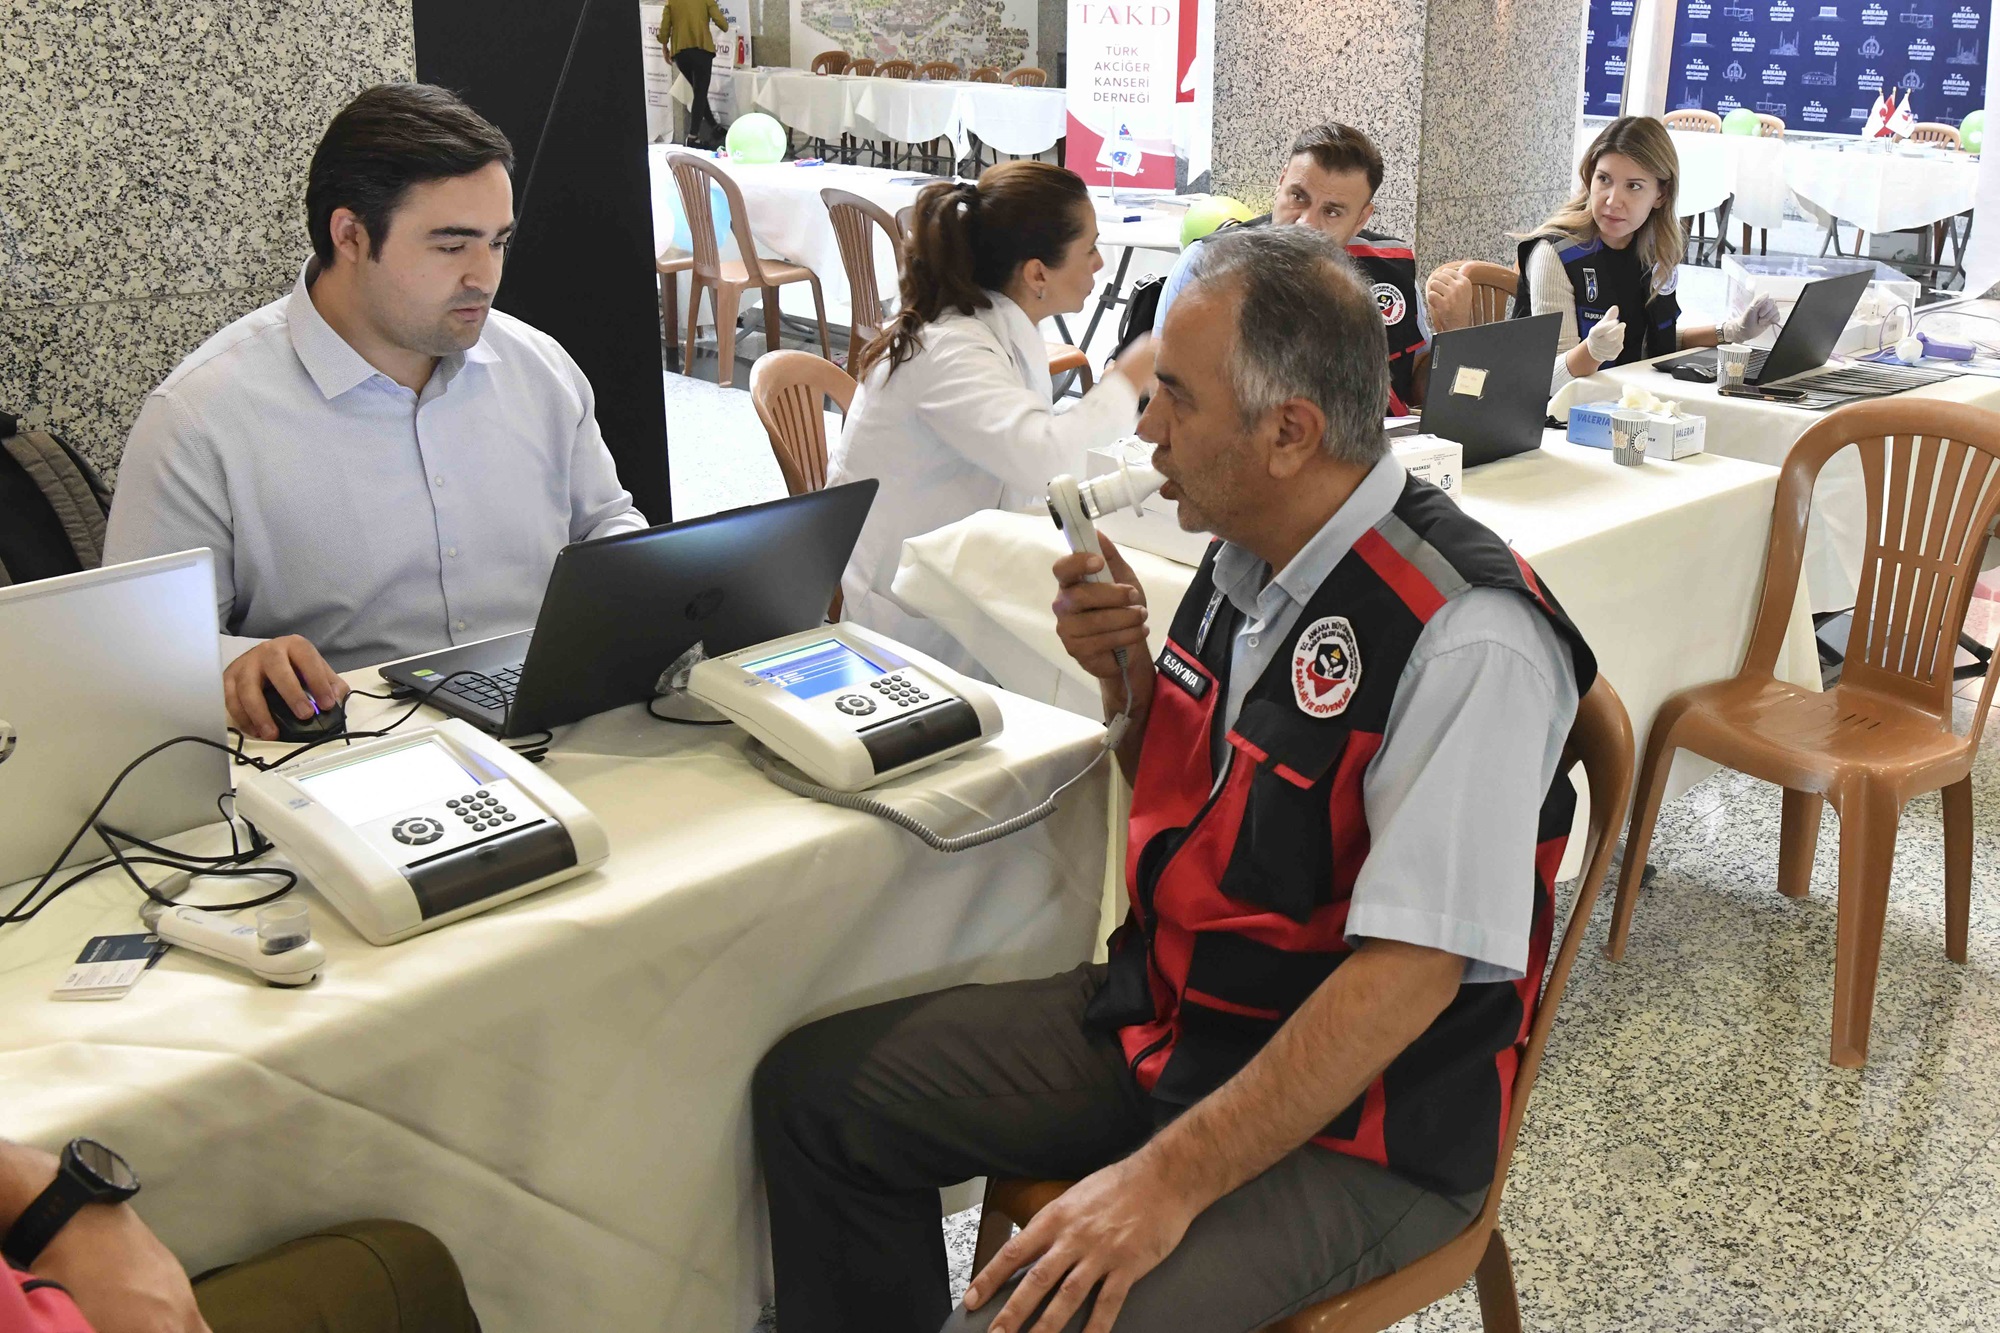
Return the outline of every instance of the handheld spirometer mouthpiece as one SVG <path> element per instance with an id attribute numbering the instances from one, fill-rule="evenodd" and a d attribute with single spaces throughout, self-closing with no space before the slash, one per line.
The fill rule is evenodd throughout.
<path id="1" fill-rule="evenodd" d="M 256 924 L 236 922 L 225 916 L 190 906 L 169 907 L 150 901 L 141 908 L 142 921 L 157 935 L 170 943 L 245 968 L 269 984 L 284 987 L 304 986 L 316 978 L 326 961 L 325 948 L 311 938 L 310 915 L 304 903 L 282 903 L 260 910 Z"/>
<path id="2" fill-rule="evenodd" d="M 1122 460 L 1117 469 L 1080 482 L 1066 473 L 1050 480 L 1047 501 L 1052 519 L 1063 532 L 1072 551 L 1103 556 L 1093 521 L 1128 505 L 1138 514 L 1144 501 L 1160 489 L 1166 479 L 1159 471 L 1147 465 Z M 1109 747 L 1115 748 L 1129 723 L 1129 709 L 1110 724 Z M 1098 571 L 1087 576 L 1089 581 L 1109 583 L 1113 580 L 1106 561 Z M 1121 672 L 1128 668 L 1128 650 L 1119 647 L 1113 653 Z"/>

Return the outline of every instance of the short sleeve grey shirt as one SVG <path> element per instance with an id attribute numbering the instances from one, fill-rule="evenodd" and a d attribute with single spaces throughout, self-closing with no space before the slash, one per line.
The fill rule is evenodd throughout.
<path id="1" fill-rule="evenodd" d="M 1363 799 L 1371 847 L 1355 881 L 1347 923 L 1348 940 L 1390 939 L 1458 954 L 1465 959 L 1467 983 L 1516 980 L 1526 973 L 1532 916 L 1534 862 L 1541 801 L 1551 784 L 1578 705 L 1576 677 L 1569 649 L 1550 621 L 1516 593 L 1482 587 L 1454 598 L 1428 620 L 1402 672 L 1380 749 L 1363 775 Z M 1249 550 L 1225 542 L 1213 567 L 1217 587 L 1243 615 L 1233 643 L 1224 724 L 1233 725 L 1251 684 L 1290 643 L 1306 603 L 1358 539 L 1391 511 L 1405 482 L 1401 464 L 1386 455 L 1314 537 L 1276 576 Z"/>

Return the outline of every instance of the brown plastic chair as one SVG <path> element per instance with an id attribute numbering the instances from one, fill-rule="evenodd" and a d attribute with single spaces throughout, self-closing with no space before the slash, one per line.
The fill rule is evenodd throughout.
<path id="1" fill-rule="evenodd" d="M 810 72 L 816 75 L 837 75 L 846 71 L 850 63 L 850 57 L 846 52 L 838 50 L 830 50 L 817 55 L 811 63 Z"/>
<path id="2" fill-rule="evenodd" d="M 969 81 L 979 83 L 1002 84 L 1004 80 L 1001 71 L 994 67 L 988 66 L 983 66 L 974 70 L 966 76 Z"/>
<path id="3" fill-rule="evenodd" d="M 1020 67 L 1006 74 L 1004 80 L 1007 84 L 1016 86 L 1037 87 L 1047 86 L 1048 78 L 1047 71 L 1038 67 Z"/>
<path id="4" fill-rule="evenodd" d="M 903 59 L 893 59 L 879 63 L 874 72 L 876 77 L 908 80 L 915 77 L 916 68 L 913 62 Z"/>
<path id="5" fill-rule="evenodd" d="M 1474 260 L 1462 260 L 1440 265 L 1440 269 L 1454 268 L 1464 275 L 1472 285 L 1470 327 L 1502 321 L 1510 318 L 1512 306 L 1518 289 L 1519 277 L 1514 271 L 1496 264 Z"/>
<path id="6" fill-rule="evenodd" d="M 916 72 L 916 79 L 927 81 L 953 81 L 962 79 L 963 75 L 959 65 L 951 61 L 929 61 L 919 66 Z"/>
<path id="7" fill-rule="evenodd" d="M 868 198 L 829 186 L 820 192 L 834 229 L 850 293 L 849 363 L 865 342 L 881 333 L 883 301 L 873 245 L 873 231 L 877 226 L 889 237 L 900 267 L 904 234 L 896 218 Z"/>
<path id="8" fill-rule="evenodd" d="M 1841 819 L 1831 1058 L 1837 1066 L 1865 1064 L 1891 869 L 1901 809 L 1912 796 L 1942 789 L 1945 856 L 1945 952 L 1953 962 L 1966 959 L 1972 838 L 1970 767 L 2000 672 L 1989 671 L 1967 736 L 1953 734 L 1953 662 L 1988 529 L 2000 507 L 2000 415 L 1960 404 L 1899 398 L 1845 406 L 1817 422 L 1791 447 L 1779 478 L 1760 605 L 1744 665 L 1734 678 L 1682 690 L 1661 705 L 1648 739 L 1607 952 L 1614 960 L 1623 954 L 1669 767 L 1682 748 L 1784 788 L 1777 886 L 1789 898 L 1807 895 L 1824 801 L 1831 801 Z M 1849 443 L 1858 446 L 1865 480 L 1868 536 L 1842 679 L 1824 693 L 1778 681 L 1773 671 L 1794 607 L 1814 482 L 1826 461 Z"/>
<path id="9" fill-rule="evenodd" d="M 752 403 L 764 427 L 791 496 L 821 489 L 826 485 L 828 447 L 823 399 L 831 398 L 843 415 L 849 409 L 857 382 L 836 364 L 807 352 L 787 349 L 764 354 L 752 367 L 749 388 Z"/>
<path id="10" fill-rule="evenodd" d="M 1962 149 L 1962 141 L 1959 129 L 1947 123 L 1921 122 L 1915 125 L 1908 138 L 1914 143 L 1940 145 L 1955 149 Z"/>
<path id="11" fill-rule="evenodd" d="M 1668 130 L 1677 130 L 1706 133 L 1721 133 L 1722 125 L 1721 117 L 1715 113 L 1700 109 L 1684 109 L 1668 113 L 1662 118 Z"/>
<path id="12" fill-rule="evenodd" d="M 791 496 L 818 490 L 826 486 L 828 449 L 824 402 L 830 398 L 845 418 L 856 388 L 856 381 L 830 361 L 799 350 L 769 351 L 752 365 L 749 392 Z M 829 607 L 828 620 L 839 621 L 844 599 L 837 588 Z"/>
<path id="13" fill-rule="evenodd" d="M 845 72 L 851 75 L 861 77 L 868 77 L 876 75 L 876 62 L 871 58 L 856 58 L 849 64 Z"/>
<path id="14" fill-rule="evenodd" d="M 701 296 L 707 290 L 716 317 L 719 362 L 717 383 L 725 387 L 733 383 L 736 316 L 742 292 L 751 286 L 761 289 L 768 349 L 777 350 L 780 341 L 779 286 L 803 281 L 809 283 L 816 310 L 822 353 L 831 358 L 822 290 L 816 273 L 804 266 L 759 258 L 743 197 L 735 181 L 706 156 L 677 148 L 666 155 L 688 219 L 693 246 L 692 281 L 686 343 L 689 367 L 696 342 Z M 710 207 L 710 182 L 720 187 L 727 201 L 741 260 L 722 262 Z"/>
<path id="15" fill-rule="evenodd" d="M 1087 353 L 1071 344 L 1051 342 L 1047 344 L 1049 353 L 1049 368 L 1052 378 L 1076 372 L 1082 394 L 1090 392 L 1095 384 Z M 1056 395 L 1059 399 L 1063 395 L 1059 391 Z"/>
<path id="16" fill-rule="evenodd" d="M 656 258 L 656 271 L 660 279 L 663 338 L 672 342 L 678 363 L 677 369 L 686 374 L 689 364 L 690 350 L 682 344 L 680 337 L 680 323 L 678 307 L 678 274 L 691 271 L 694 261 L 692 255 L 677 255 L 670 251 L 663 251 Z"/>
<path id="17" fill-rule="evenodd" d="M 1484 1328 L 1490 1333 L 1520 1333 L 1521 1325 L 1510 1256 L 1497 1216 L 1510 1163 L 1556 1014 L 1608 867 L 1618 821 L 1631 792 L 1634 744 L 1629 718 L 1613 687 L 1601 675 L 1580 703 L 1562 761 L 1563 771 L 1582 763 L 1590 802 L 1582 875 L 1560 946 L 1546 981 L 1519 1067 L 1492 1183 L 1481 1211 L 1458 1237 L 1406 1267 L 1270 1325 L 1265 1333 L 1377 1333 L 1457 1291 L 1468 1278 L 1476 1279 Z M 972 1270 L 979 1273 L 1006 1239 L 1011 1225 L 1023 1225 L 1067 1187 L 1067 1182 L 989 1181 Z"/>

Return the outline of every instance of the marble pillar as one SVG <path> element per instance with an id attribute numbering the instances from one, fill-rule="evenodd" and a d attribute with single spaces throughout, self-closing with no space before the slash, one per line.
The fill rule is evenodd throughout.
<path id="1" fill-rule="evenodd" d="M 408 7 L 404 0 L 141 0 L 115 5 L 58 0 L 11 0 L 0 14 L 0 78 L 8 108 L 0 118 L 0 217 L 0 406 L 59 431 L 101 467 L 112 471 L 143 398 L 185 356 L 226 323 L 285 292 L 309 255 L 302 192 L 309 157 L 334 110 L 371 83 L 412 77 L 414 62 Z"/>
<path id="2" fill-rule="evenodd" d="M 1389 5 L 1358 0 L 1218 0 L 1215 80 L 1215 188 L 1265 210 L 1292 138 L 1301 127 L 1326 119 L 1342 120 L 1368 132 L 1383 152 L 1387 174 L 1376 200 L 1376 227 L 1414 241 L 1422 270 L 1462 257 L 1512 262 L 1511 233 L 1531 228 L 1567 197 L 1573 185 L 1572 145 L 1581 78 L 1582 0 L 1411 0 Z"/>

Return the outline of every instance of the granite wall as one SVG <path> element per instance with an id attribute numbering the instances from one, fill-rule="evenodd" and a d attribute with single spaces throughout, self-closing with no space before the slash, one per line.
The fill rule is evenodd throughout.
<path id="1" fill-rule="evenodd" d="M 301 195 L 309 157 L 332 113 L 366 85 L 413 76 L 414 60 L 406 0 L 134 0 L 118 5 L 68 0 L 9 0 L 0 23 L 0 86 L 7 90 L 0 132 L 0 406 L 53 426 L 101 466 L 112 468 L 143 398 L 181 358 L 223 325 L 286 291 L 309 253 Z"/>
<path id="2" fill-rule="evenodd" d="M 1567 195 L 1573 170 L 1570 156 L 1581 73 L 1582 0 L 1415 0 L 1389 7 L 1372 0 L 1226 0 L 1218 6 L 1215 87 L 1215 187 L 1262 211 L 1269 206 L 1285 152 L 1299 127 L 1324 119 L 1343 120 L 1369 132 L 1383 152 L 1386 169 L 1374 226 L 1415 241 L 1422 269 L 1456 258 L 1511 259 L 1509 232 L 1531 227 Z"/>

